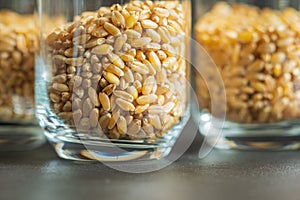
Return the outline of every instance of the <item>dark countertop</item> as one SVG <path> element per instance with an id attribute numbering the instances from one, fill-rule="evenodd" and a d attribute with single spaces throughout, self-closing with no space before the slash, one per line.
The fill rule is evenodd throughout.
<path id="1" fill-rule="evenodd" d="M 261 199 L 284 200 L 300 200 L 300 151 L 272 152 L 258 152 L 226 150 L 228 151 L 214 150 L 204 159 L 199 159 L 197 156 L 202 139 L 198 136 L 191 147 L 181 158 L 171 165 L 161 170 L 143 174 L 130 174 L 116 171 L 100 163 L 94 163 L 67 161 L 58 158 L 52 148 L 47 144 L 35 150 L 20 152 L 0 152 L 0 200 L 16 199 L 33 200 L 53 200 L 62 199 L 66 200 L 85 199 L 118 199 L 127 200 L 144 199 L 155 200 L 166 199 L 231 200 L 257 200 Z M 189 126 L 184 130 L 189 132 Z"/>

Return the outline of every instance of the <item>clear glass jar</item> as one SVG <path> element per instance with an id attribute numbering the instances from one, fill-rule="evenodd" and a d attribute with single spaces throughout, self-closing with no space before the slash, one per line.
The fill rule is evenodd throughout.
<path id="1" fill-rule="evenodd" d="M 88 1 L 46 0 L 38 0 L 41 31 L 41 51 L 37 59 L 36 96 L 37 114 L 40 124 L 44 129 L 47 137 L 60 157 L 68 159 L 79 160 L 119 161 L 141 159 L 158 159 L 168 155 L 189 117 L 189 97 L 188 86 L 189 66 L 187 62 L 189 48 L 188 42 L 190 31 L 190 4 L 189 0 L 177 1 L 108 1 L 92 0 Z M 48 33 L 47 30 L 47 21 L 52 18 L 63 19 L 65 23 Z"/>
<path id="2" fill-rule="evenodd" d="M 5 0 L 0 2 L 0 83 L 1 87 L 0 92 L 0 150 L 21 150 L 28 149 L 39 146 L 45 141 L 44 136 L 35 119 L 34 114 L 34 58 L 38 48 L 38 33 L 34 17 L 34 11 L 35 7 L 34 0 Z"/>
<path id="3" fill-rule="evenodd" d="M 222 131 L 221 139 L 217 142 L 216 147 L 226 149 L 232 148 L 239 149 L 259 149 L 280 150 L 299 149 L 300 145 L 300 89 L 299 85 L 300 75 L 300 31 L 300 22 L 299 1 L 279 0 L 261 1 L 253 0 L 237 1 L 233 0 L 227 1 L 214 1 L 203 0 L 195 1 L 194 26 L 194 32 L 196 40 L 206 51 L 213 61 L 222 77 L 223 82 L 218 84 L 211 90 L 216 91 L 224 86 L 226 93 L 226 102 L 223 110 L 226 114 L 225 122 L 212 125 L 211 120 L 223 122 L 217 116 L 211 114 L 210 96 L 205 83 L 200 75 L 196 74 L 196 90 L 201 110 L 196 116 L 200 122 L 199 129 L 202 134 L 207 137 L 210 143 L 214 143 L 217 139 L 216 134 L 210 134 L 209 130 Z M 209 67 L 200 64 L 204 60 L 197 60 L 199 66 L 203 68 Z M 213 76 L 210 81 L 214 81 Z"/>

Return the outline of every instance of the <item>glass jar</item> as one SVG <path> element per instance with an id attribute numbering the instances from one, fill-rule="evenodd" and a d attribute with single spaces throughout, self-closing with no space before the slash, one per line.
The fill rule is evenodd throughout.
<path id="1" fill-rule="evenodd" d="M 252 0 L 247 0 L 214 1 L 202 0 L 195 2 L 195 10 L 194 17 L 195 21 L 194 30 L 195 38 L 211 58 L 222 77 L 222 83 L 215 84 L 211 91 L 218 91 L 221 87 L 225 87 L 226 97 L 225 109 L 220 112 L 226 112 L 225 123 L 216 115 L 211 114 L 210 96 L 205 81 L 200 74 L 196 74 L 196 90 L 201 110 L 197 115 L 199 122 L 199 130 L 206 137 L 211 144 L 217 141 L 217 134 L 212 134 L 207 130 L 222 131 L 222 135 L 216 144 L 216 148 L 228 149 L 232 148 L 239 149 L 258 149 L 281 150 L 298 149 L 300 145 L 300 83 L 300 31 L 300 22 L 299 1 L 279 0 L 262 1 Z M 210 67 L 202 64 L 203 60 L 197 60 L 199 67 L 206 69 Z M 210 82 L 217 82 L 212 75 Z M 212 120 L 220 122 L 212 125 Z M 214 93 L 215 97 L 219 95 Z"/>
<path id="2" fill-rule="evenodd" d="M 37 115 L 41 126 L 45 131 L 47 137 L 60 157 L 68 159 L 79 160 L 117 161 L 158 159 L 168 155 L 189 117 L 189 99 L 188 95 L 189 66 L 187 62 L 189 48 L 188 44 L 190 23 L 190 2 L 186 0 L 180 1 L 108 1 L 93 0 L 89 1 L 80 0 L 76 1 L 58 0 L 38 0 L 41 31 L 41 51 L 37 59 L 36 95 Z M 65 21 L 62 25 L 47 33 L 47 19 L 60 18 Z"/>
<path id="3" fill-rule="evenodd" d="M 38 33 L 33 14 L 35 6 L 34 0 L 5 0 L 0 2 L 0 83 L 1 87 L 0 92 L 0 150 L 20 150 L 29 149 L 41 145 L 45 140 L 41 130 L 38 126 L 34 116 L 34 58 L 38 48 Z"/>

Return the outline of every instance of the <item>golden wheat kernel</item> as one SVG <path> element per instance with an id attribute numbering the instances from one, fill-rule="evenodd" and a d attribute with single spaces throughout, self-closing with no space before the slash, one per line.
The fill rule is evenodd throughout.
<path id="1" fill-rule="evenodd" d="M 142 92 L 144 95 L 149 94 L 151 93 L 153 89 L 156 84 L 155 78 L 152 76 L 150 76 L 146 78 L 143 84 L 142 91 Z"/>
<path id="2" fill-rule="evenodd" d="M 156 51 L 161 49 L 161 45 L 157 43 L 149 43 L 150 44 L 147 44 L 144 46 L 144 50 L 150 51 L 151 50 L 152 51 Z"/>
<path id="3" fill-rule="evenodd" d="M 104 131 L 106 130 L 111 119 L 111 115 L 112 114 L 108 113 L 104 115 L 99 118 L 99 123 L 101 127 L 103 130 Z"/>
<path id="4" fill-rule="evenodd" d="M 107 81 L 108 82 L 112 84 L 119 85 L 120 81 L 118 77 L 115 75 L 109 72 L 103 72 L 103 76 Z"/>
<path id="5" fill-rule="evenodd" d="M 143 48 L 145 45 L 150 43 L 151 42 L 151 38 L 149 37 L 140 37 L 142 38 L 133 39 L 130 43 L 131 46 L 135 48 Z"/>
<path id="6" fill-rule="evenodd" d="M 74 66 L 81 66 L 83 64 L 84 60 L 84 58 L 82 57 L 78 57 L 74 58 L 66 58 L 65 61 L 66 64 Z"/>
<path id="7" fill-rule="evenodd" d="M 58 115 L 59 118 L 66 120 L 71 120 L 72 118 L 72 112 L 59 112 Z"/>
<path id="8" fill-rule="evenodd" d="M 130 83 L 134 82 L 134 76 L 132 72 L 129 68 L 125 67 L 127 68 L 124 68 L 124 77 L 126 81 L 126 82 Z"/>
<path id="9" fill-rule="evenodd" d="M 151 20 L 147 19 L 144 20 L 142 20 L 141 23 L 142 27 L 146 29 L 156 29 L 158 26 L 159 25 Z"/>
<path id="10" fill-rule="evenodd" d="M 275 77 L 279 77 L 281 75 L 282 71 L 282 66 L 279 64 L 275 64 L 274 69 L 273 67 L 273 72 Z"/>
<path id="11" fill-rule="evenodd" d="M 130 86 L 126 89 L 128 93 L 132 95 L 135 100 L 138 96 L 138 92 L 137 89 L 133 86 Z"/>
<path id="12" fill-rule="evenodd" d="M 121 136 L 119 132 L 118 131 L 117 126 L 114 127 L 107 132 L 109 133 L 107 133 L 109 138 L 112 139 L 120 139 L 120 135 Z"/>
<path id="13" fill-rule="evenodd" d="M 55 83 L 52 85 L 53 89 L 54 89 L 60 92 L 65 92 L 69 91 L 69 87 L 67 85 L 59 83 Z"/>
<path id="14" fill-rule="evenodd" d="M 61 98 L 60 95 L 59 95 L 55 93 L 50 93 L 49 96 L 50 100 L 55 103 L 56 103 L 60 102 Z"/>
<path id="15" fill-rule="evenodd" d="M 138 21 L 138 17 L 136 15 L 132 14 L 128 16 L 125 21 L 126 21 L 125 24 L 126 24 L 126 28 L 129 29 L 133 27 L 137 22 Z"/>
<path id="16" fill-rule="evenodd" d="M 283 52 L 279 52 L 272 54 L 271 58 L 271 62 L 274 63 L 283 63 L 285 61 L 286 57 L 285 53 Z"/>
<path id="17" fill-rule="evenodd" d="M 116 103 L 122 110 L 127 111 L 133 111 L 135 110 L 135 106 L 131 103 L 130 102 L 125 100 L 121 98 L 117 98 L 116 101 Z"/>
<path id="18" fill-rule="evenodd" d="M 120 12 L 124 18 L 125 19 L 127 19 L 130 15 L 130 14 L 126 9 L 122 9 Z"/>
<path id="19" fill-rule="evenodd" d="M 91 128 L 92 127 L 96 127 L 98 125 L 99 111 L 97 108 L 95 108 L 90 112 L 89 119 Z"/>
<path id="20" fill-rule="evenodd" d="M 256 82 L 252 84 L 256 91 L 261 92 L 265 92 L 266 91 L 266 87 L 263 83 L 259 82 Z"/>
<path id="21" fill-rule="evenodd" d="M 101 78 L 99 84 L 101 88 L 105 88 L 108 84 L 109 85 L 108 81 L 104 78 Z"/>
<path id="22" fill-rule="evenodd" d="M 146 59 L 146 57 L 143 51 L 144 50 L 137 50 L 136 53 L 136 58 L 141 61 Z"/>
<path id="23" fill-rule="evenodd" d="M 101 26 L 99 27 L 94 28 L 94 29 L 91 33 L 91 35 L 98 38 L 102 38 L 107 36 L 110 34 Z"/>
<path id="24" fill-rule="evenodd" d="M 149 60 L 152 65 L 157 72 L 160 72 L 161 70 L 161 64 L 160 60 L 154 51 L 151 51 L 148 55 Z"/>
<path id="25" fill-rule="evenodd" d="M 175 57 L 169 57 L 162 62 L 162 67 L 167 68 L 171 68 L 176 64 L 177 60 Z"/>
<path id="26" fill-rule="evenodd" d="M 120 111 L 119 110 L 114 112 L 113 112 L 110 120 L 107 127 L 109 128 L 107 129 L 113 129 L 117 122 L 120 116 Z"/>
<path id="27" fill-rule="evenodd" d="M 168 18 L 170 13 L 168 9 L 157 7 L 153 9 L 154 14 L 160 17 L 164 18 Z"/>
<path id="28" fill-rule="evenodd" d="M 175 104 L 174 102 L 170 102 L 166 103 L 164 106 L 163 104 L 163 109 L 166 113 L 170 113 L 173 108 L 174 108 Z"/>
<path id="29" fill-rule="evenodd" d="M 136 80 L 133 82 L 133 85 L 136 89 L 138 92 L 139 93 L 141 93 L 142 85 L 140 81 Z"/>
<path id="30" fill-rule="evenodd" d="M 122 116 L 120 116 L 117 123 L 117 129 L 120 133 L 121 134 L 126 134 L 127 132 L 127 124 L 126 119 Z"/>
<path id="31" fill-rule="evenodd" d="M 125 31 L 125 33 L 127 36 L 128 40 L 131 40 L 141 38 L 141 33 L 138 32 L 134 30 L 130 29 L 129 29 Z"/>
<path id="32" fill-rule="evenodd" d="M 64 102 L 69 101 L 71 99 L 72 95 L 68 92 L 62 92 L 61 95 L 61 100 Z"/>
<path id="33" fill-rule="evenodd" d="M 140 12 L 139 19 L 140 21 L 148 19 L 151 17 L 151 11 L 148 9 L 143 10 L 141 13 Z"/>
<path id="34" fill-rule="evenodd" d="M 149 104 L 144 104 L 146 105 L 140 105 L 136 106 L 135 111 L 136 114 L 138 114 L 142 113 L 148 109 L 149 108 Z"/>
<path id="35" fill-rule="evenodd" d="M 160 119 L 158 115 L 149 115 L 148 117 L 150 124 L 154 126 L 157 130 L 161 130 L 162 129 L 162 125 Z"/>
<path id="36" fill-rule="evenodd" d="M 133 102 L 134 98 L 133 97 L 131 94 L 125 91 L 120 90 L 116 90 L 112 93 L 114 93 L 114 95 L 125 100 L 129 102 Z"/>
<path id="37" fill-rule="evenodd" d="M 143 63 L 134 61 L 134 62 L 130 64 L 130 68 L 134 71 L 141 74 L 145 75 L 149 73 L 149 71 L 148 67 L 144 64 Z"/>
<path id="38" fill-rule="evenodd" d="M 160 36 L 155 30 L 151 29 L 146 29 L 146 35 L 151 38 L 153 42 L 160 43 L 161 41 L 161 37 Z"/>
<path id="39" fill-rule="evenodd" d="M 279 39 L 277 42 L 277 46 L 280 47 L 286 47 L 292 45 L 294 42 L 294 38 L 293 37 L 289 37 L 287 38 Z"/>
<path id="40" fill-rule="evenodd" d="M 170 43 L 171 41 L 171 36 L 167 28 L 162 26 L 159 26 L 157 30 L 157 31 L 160 36 L 161 40 L 165 43 Z"/>
<path id="41" fill-rule="evenodd" d="M 89 89 L 87 88 L 91 87 L 91 80 L 89 79 L 83 79 L 82 84 L 82 88 L 85 89 Z"/>
<path id="42" fill-rule="evenodd" d="M 120 68 L 124 68 L 125 65 L 123 61 L 117 54 L 109 53 L 108 56 L 109 59 L 112 63 Z"/>
<path id="43" fill-rule="evenodd" d="M 88 87 L 88 94 L 91 101 L 95 106 L 99 106 L 100 104 L 98 96 L 96 90 L 94 88 L 90 87 L 89 89 Z"/>
<path id="44" fill-rule="evenodd" d="M 126 43 L 127 39 L 127 35 L 125 34 L 122 35 L 116 38 L 116 39 L 114 43 L 114 50 L 115 52 L 120 51 L 125 43 Z"/>
<path id="45" fill-rule="evenodd" d="M 74 95 L 75 94 L 80 98 L 82 98 L 83 97 L 85 93 L 84 89 L 79 87 L 80 88 L 75 88 L 73 91 Z"/>
<path id="46" fill-rule="evenodd" d="M 99 100 L 102 106 L 102 107 L 105 111 L 109 111 L 111 107 L 110 102 L 110 100 L 107 94 L 103 93 L 99 93 Z"/>
<path id="47" fill-rule="evenodd" d="M 111 64 L 104 70 L 106 71 L 114 74 L 118 76 L 119 77 L 124 76 L 124 74 L 123 70 L 122 70 L 118 67 L 113 64 Z"/>
<path id="48" fill-rule="evenodd" d="M 113 36 L 116 36 L 121 34 L 120 30 L 115 26 L 112 24 L 108 22 L 105 22 L 103 27 L 104 27 L 105 30 Z"/>
<path id="49" fill-rule="evenodd" d="M 156 104 L 149 106 L 148 111 L 149 114 L 163 114 L 165 112 L 162 106 L 160 105 L 154 105 Z"/>
<path id="50" fill-rule="evenodd" d="M 129 135 L 134 135 L 138 133 L 140 131 L 141 127 L 141 121 L 137 119 L 134 119 L 129 125 L 127 133 Z"/>
<path id="51" fill-rule="evenodd" d="M 82 112 L 83 110 L 83 116 L 85 117 L 89 116 L 89 115 L 91 111 L 94 107 L 93 103 L 91 102 L 90 98 L 87 98 L 83 103 Z"/>
<path id="52" fill-rule="evenodd" d="M 263 69 L 265 65 L 265 63 L 261 60 L 258 59 L 256 60 L 251 64 L 248 66 L 248 71 L 255 72 L 259 72 L 259 71 L 263 70 Z"/>
<path id="53" fill-rule="evenodd" d="M 112 84 L 108 85 L 101 91 L 108 95 L 111 95 L 114 91 L 116 89 L 116 85 L 115 84 Z"/>
<path id="54" fill-rule="evenodd" d="M 58 83 L 65 83 L 67 80 L 66 74 L 61 74 L 59 75 L 55 75 L 57 76 L 53 77 L 52 81 Z"/>
<path id="55" fill-rule="evenodd" d="M 154 94 L 147 94 L 149 95 L 144 95 L 140 96 L 136 99 L 137 103 L 141 105 L 154 103 L 157 99 L 157 96 Z"/>
<path id="56" fill-rule="evenodd" d="M 268 54 L 272 53 L 276 51 L 276 45 L 273 43 L 264 43 L 260 45 L 259 45 L 257 49 L 258 52 Z"/>
<path id="57" fill-rule="evenodd" d="M 162 50 L 158 50 L 156 53 L 160 61 L 162 61 L 166 59 L 167 58 L 167 54 Z"/>
<path id="58" fill-rule="evenodd" d="M 92 39 L 88 41 L 85 45 L 85 48 L 89 48 L 87 49 L 92 48 L 93 48 L 93 47 L 101 45 L 105 43 L 105 39 L 103 38 L 94 38 L 96 39 Z"/>
<path id="59" fill-rule="evenodd" d="M 113 51 L 113 47 L 111 45 L 107 44 L 101 44 L 103 45 L 99 45 L 93 48 L 91 52 L 94 54 L 98 55 L 99 56 L 107 55 L 108 54 Z"/>
<path id="60" fill-rule="evenodd" d="M 118 27 L 125 27 L 125 19 L 122 14 L 118 11 L 112 11 L 112 15 L 111 18 L 114 25 Z"/>
<path id="61" fill-rule="evenodd" d="M 78 110 L 73 111 L 73 117 L 75 124 L 75 125 L 79 123 L 79 122 L 82 117 L 82 113 L 81 109 L 76 109 Z"/>

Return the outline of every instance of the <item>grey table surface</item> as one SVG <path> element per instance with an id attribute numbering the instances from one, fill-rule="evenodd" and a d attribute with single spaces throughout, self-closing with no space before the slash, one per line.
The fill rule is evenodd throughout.
<path id="1" fill-rule="evenodd" d="M 67 200 L 82 199 L 120 199 L 124 200 L 147 199 L 151 200 L 168 199 L 231 200 L 235 199 L 242 200 L 262 199 L 287 200 L 300 200 L 300 151 L 271 152 L 222 150 L 213 150 L 204 160 L 197 157 L 202 141 L 198 135 L 191 146 L 182 157 L 171 165 L 158 171 L 141 174 L 131 174 L 117 171 L 99 163 L 76 162 L 59 159 L 49 144 L 34 150 L 21 152 L 0 152 L 0 200 L 7 200 L 13 199 L 46 200 L 63 199 Z M 189 131 L 189 124 L 184 131 Z"/>

